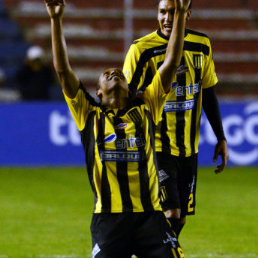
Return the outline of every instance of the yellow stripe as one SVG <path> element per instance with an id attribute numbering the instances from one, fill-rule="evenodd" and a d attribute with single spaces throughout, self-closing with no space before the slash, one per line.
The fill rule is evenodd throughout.
<path id="1" fill-rule="evenodd" d="M 174 257 L 175 258 L 177 257 L 177 255 L 174 249 L 173 248 L 171 249 Z"/>

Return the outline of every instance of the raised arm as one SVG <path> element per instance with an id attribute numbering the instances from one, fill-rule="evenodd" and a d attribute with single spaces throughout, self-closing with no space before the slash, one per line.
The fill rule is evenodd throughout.
<path id="1" fill-rule="evenodd" d="M 174 77 L 176 73 L 177 69 L 180 64 L 183 48 L 186 17 L 188 8 L 190 4 L 190 0 L 174 0 L 175 8 L 172 32 L 170 36 L 167 48 L 164 62 L 159 69 L 163 86 L 165 92 L 169 91 Z"/>
<path id="2" fill-rule="evenodd" d="M 69 63 L 68 53 L 67 52 L 67 48 L 63 32 L 63 27 L 62 23 L 65 4 L 64 0 L 45 0 L 46 7 L 51 21 L 51 30 L 52 46 L 54 66 L 58 76 L 61 86 L 65 93 L 68 97 L 73 98 L 76 96 L 79 86 L 80 82 L 76 75 L 73 71 Z"/>

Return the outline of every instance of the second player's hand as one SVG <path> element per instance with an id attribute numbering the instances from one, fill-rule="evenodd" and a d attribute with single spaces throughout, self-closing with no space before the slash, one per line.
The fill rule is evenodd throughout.
<path id="1" fill-rule="evenodd" d="M 45 0 L 46 7 L 50 18 L 53 18 L 62 17 L 64 10 L 65 5 L 65 1 L 63 0 Z"/>
<path id="2" fill-rule="evenodd" d="M 187 11 L 190 5 L 191 0 L 174 0 L 175 9 L 179 11 Z"/>
<path id="3" fill-rule="evenodd" d="M 227 144 L 226 140 L 221 140 L 216 144 L 214 152 L 213 162 L 216 162 L 218 158 L 219 154 L 220 156 L 221 154 L 222 162 L 220 165 L 219 164 L 215 170 L 216 175 L 217 174 L 223 171 L 227 164 L 228 159 L 229 157 L 227 148 Z"/>

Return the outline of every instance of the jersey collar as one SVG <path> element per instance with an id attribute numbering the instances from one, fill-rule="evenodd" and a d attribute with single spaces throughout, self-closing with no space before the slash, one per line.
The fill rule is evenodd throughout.
<path id="1" fill-rule="evenodd" d="M 166 40 L 169 40 L 169 37 L 166 36 L 162 33 L 160 27 L 157 31 L 157 34 L 162 38 Z M 184 37 L 186 37 L 188 33 L 188 29 L 185 29 L 185 33 Z"/>

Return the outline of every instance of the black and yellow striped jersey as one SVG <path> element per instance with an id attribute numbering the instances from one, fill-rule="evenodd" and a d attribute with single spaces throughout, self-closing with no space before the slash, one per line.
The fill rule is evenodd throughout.
<path id="1" fill-rule="evenodd" d="M 94 193 L 95 201 L 94 213 L 99 213 L 106 212 L 110 213 L 133 212 L 140 212 L 158 210 L 162 210 L 159 201 L 159 190 L 156 166 L 155 151 L 155 124 L 157 124 L 162 114 L 166 98 L 162 85 L 159 72 L 157 72 L 151 84 L 141 98 L 137 98 L 131 99 L 130 103 L 125 109 L 121 110 L 113 109 L 109 110 L 99 104 L 81 87 L 74 99 L 65 98 L 72 115 L 81 134 L 82 143 L 84 148 L 89 179 Z"/>
<path id="2" fill-rule="evenodd" d="M 212 51 L 209 38 L 204 34 L 187 29 L 186 28 L 185 33 L 183 53 L 180 66 L 173 80 L 172 89 L 168 95 L 162 116 L 162 120 L 157 127 L 155 137 L 156 151 L 164 151 L 177 156 L 189 156 L 198 152 L 198 147 L 200 131 L 200 126 L 202 99 L 202 89 L 214 86 L 218 81 L 212 56 Z M 168 38 L 163 35 L 160 30 L 154 32 L 133 42 L 129 50 L 126 57 L 123 69 L 129 84 L 131 91 L 145 90 L 152 80 L 154 74 L 164 61 L 168 40 Z"/>

